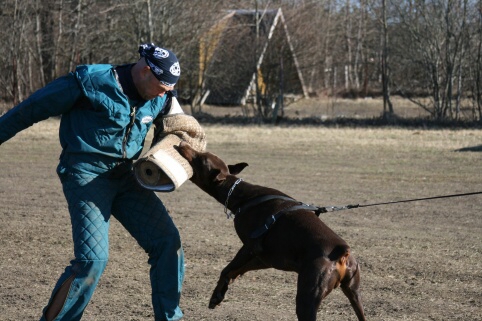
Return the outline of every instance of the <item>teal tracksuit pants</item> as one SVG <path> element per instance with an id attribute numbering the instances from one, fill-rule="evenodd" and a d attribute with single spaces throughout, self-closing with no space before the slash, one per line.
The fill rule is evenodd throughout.
<path id="1" fill-rule="evenodd" d="M 71 219 L 75 258 L 65 270 L 58 281 L 52 293 L 51 301 L 58 290 L 66 281 L 72 281 L 69 292 L 61 310 L 55 320 L 69 321 L 80 320 L 84 311 L 105 268 L 109 257 L 109 233 L 110 215 L 114 216 L 138 242 L 148 255 L 148 262 L 150 266 L 150 278 L 152 290 L 152 303 L 156 320 L 178 320 L 182 318 L 179 302 L 184 274 L 184 256 L 179 233 L 162 202 L 154 192 L 141 188 L 137 183 L 130 164 L 99 176 L 80 172 L 68 172 L 59 165 L 58 172 L 69 209 Z"/>

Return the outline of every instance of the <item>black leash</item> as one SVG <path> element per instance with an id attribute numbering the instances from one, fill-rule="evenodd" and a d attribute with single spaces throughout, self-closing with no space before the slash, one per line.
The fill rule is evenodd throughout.
<path id="1" fill-rule="evenodd" d="M 355 205 L 337 206 L 319 207 L 320 213 L 323 213 L 336 211 L 357 208 L 368 207 L 382 205 L 401 203 L 411 202 L 424 200 L 428 200 L 445 198 L 449 198 L 465 196 L 480 194 L 482 194 L 482 190 L 478 192 L 474 192 L 448 195 L 430 197 L 422 198 L 412 199 L 397 201 L 385 202 L 369 204 L 362 205 L 356 204 Z"/>
<path id="2" fill-rule="evenodd" d="M 250 208 L 264 202 L 275 199 L 280 199 L 286 201 L 294 202 L 295 204 L 283 209 L 268 217 L 263 225 L 251 233 L 250 237 L 254 239 L 264 235 L 277 220 L 288 212 L 295 211 L 301 209 L 312 211 L 318 216 L 322 213 L 358 208 L 375 206 L 410 202 L 445 198 L 449 198 L 482 194 L 482 191 L 478 192 L 475 192 L 437 196 L 413 199 L 376 203 L 361 205 L 358 204 L 341 206 L 332 206 L 322 207 L 311 205 L 296 201 L 290 197 L 279 195 L 264 195 L 250 200 L 245 204 L 239 208 L 233 213 L 229 214 L 239 215 Z M 235 185 L 240 181 L 238 180 Z"/>

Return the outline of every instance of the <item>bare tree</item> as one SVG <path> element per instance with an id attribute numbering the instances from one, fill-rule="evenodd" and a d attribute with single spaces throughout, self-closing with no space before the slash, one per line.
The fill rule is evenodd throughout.
<path id="1" fill-rule="evenodd" d="M 389 57 L 388 30 L 387 19 L 387 15 L 386 0 L 382 0 L 382 15 L 381 19 L 382 31 L 382 53 L 381 57 L 382 81 L 383 107 L 383 117 L 388 118 L 392 117 L 394 114 L 393 106 L 390 99 L 390 78 Z"/>
<path id="2" fill-rule="evenodd" d="M 15 104 L 23 100 L 28 84 L 24 71 L 28 65 L 28 51 L 25 45 L 30 31 L 32 30 L 32 24 L 31 17 L 34 16 L 34 10 L 30 4 L 25 5 L 14 0 L 5 3 L 6 7 L 1 9 L 6 23 L 2 28 L 4 42 L 4 46 L 6 50 L 2 65 L 5 66 L 6 72 L 2 78 L 2 82 L 6 89 L 6 96 L 12 99 Z"/>
<path id="3" fill-rule="evenodd" d="M 478 9 L 476 12 L 476 17 L 475 21 L 477 21 L 474 28 L 476 37 L 474 37 L 473 48 L 472 53 L 473 61 L 475 61 L 474 66 L 471 70 L 473 75 L 474 80 L 472 89 L 473 97 L 473 112 L 474 118 L 478 117 L 480 123 L 482 120 L 482 1 L 479 0 Z"/>
<path id="4" fill-rule="evenodd" d="M 405 37 L 404 41 L 400 41 L 399 55 L 401 61 L 405 61 L 411 65 L 410 75 L 414 77 L 416 81 L 408 82 L 409 77 L 405 74 L 405 80 L 401 79 L 398 83 L 399 89 L 406 93 L 415 91 L 414 85 L 430 93 L 430 101 L 409 98 L 415 103 L 433 115 L 435 119 L 457 118 L 458 114 L 454 109 L 454 83 L 457 78 L 457 72 L 463 72 L 462 67 L 468 44 L 467 11 L 468 13 L 469 0 L 435 0 L 427 3 L 423 2 L 406 2 L 397 5 L 400 21 L 400 26 Z M 463 90 L 462 85 L 459 90 Z"/>
<path id="5" fill-rule="evenodd" d="M 61 51 L 61 44 L 63 39 L 64 33 L 64 23 L 63 19 L 64 13 L 63 14 L 64 6 L 64 0 L 59 0 L 57 12 L 57 36 L 55 41 L 53 45 L 52 66 L 51 74 L 50 75 L 50 79 L 56 79 L 60 71 L 60 63 L 61 57 L 59 56 Z"/>

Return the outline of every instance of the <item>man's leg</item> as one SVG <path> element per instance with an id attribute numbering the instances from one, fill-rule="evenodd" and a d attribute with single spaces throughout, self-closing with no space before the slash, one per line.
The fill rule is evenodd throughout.
<path id="1" fill-rule="evenodd" d="M 112 213 L 137 241 L 142 248 L 149 254 L 148 262 L 151 266 L 150 275 L 152 290 L 152 302 L 156 321 L 173 320 L 180 320 L 183 315 L 179 306 L 182 284 L 184 276 L 184 256 L 179 233 L 162 202 L 154 192 L 144 189 L 138 185 L 133 175 L 123 180 L 122 190 L 114 201 Z"/>
<path id="2" fill-rule="evenodd" d="M 48 321 L 54 320 L 58 321 L 65 320 L 73 321 L 80 320 L 84 311 L 105 268 L 108 258 L 108 241 L 109 219 L 112 200 L 118 187 L 108 180 L 70 174 L 72 175 L 61 175 L 64 193 L 68 204 L 71 218 L 75 258 L 61 276 L 54 289 L 50 300 L 41 319 Z"/>

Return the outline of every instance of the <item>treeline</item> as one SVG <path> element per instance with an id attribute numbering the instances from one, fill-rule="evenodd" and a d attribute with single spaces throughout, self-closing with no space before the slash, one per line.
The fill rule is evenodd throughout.
<path id="1" fill-rule="evenodd" d="M 360 97 L 378 95 L 385 97 L 383 110 L 386 115 L 396 114 L 396 107 L 391 104 L 390 95 L 395 94 L 405 97 L 430 113 L 434 119 L 462 119 L 480 120 L 482 115 L 482 0 L 412 0 L 406 1 L 384 0 L 248 0 L 233 1 L 212 0 L 1 0 L 0 9 L 0 99 L 16 104 L 50 81 L 72 70 L 79 64 L 103 63 L 122 64 L 138 60 L 137 48 L 140 43 L 152 42 L 172 49 L 180 58 L 183 80 L 180 90 L 187 101 L 194 101 L 190 95 L 199 89 L 199 42 L 203 34 L 232 9 L 258 9 L 261 20 L 263 10 L 282 8 L 289 34 L 308 90 L 313 95 L 347 95 Z"/>

